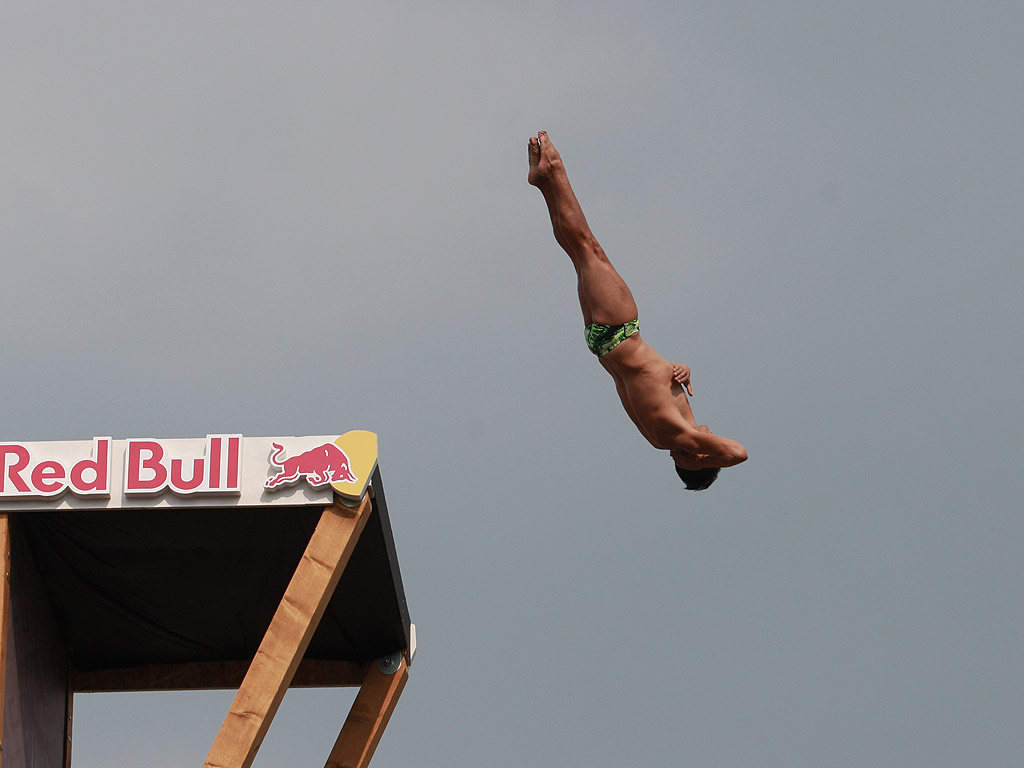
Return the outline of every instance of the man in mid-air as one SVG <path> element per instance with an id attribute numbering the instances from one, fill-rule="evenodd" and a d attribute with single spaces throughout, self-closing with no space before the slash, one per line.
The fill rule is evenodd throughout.
<path id="1" fill-rule="evenodd" d="M 706 425 L 697 425 L 688 400 L 692 394 L 689 366 L 669 362 L 641 339 L 638 326 L 638 309 L 629 288 L 617 272 L 591 231 L 570 184 L 560 156 L 544 131 L 529 139 L 529 183 L 539 188 L 546 202 L 557 242 L 572 260 L 578 276 L 578 294 L 585 324 L 586 343 L 613 378 L 624 409 L 641 433 L 655 448 L 669 451 L 679 476 L 689 490 L 705 490 L 717 477 L 721 468 L 733 466 L 747 460 L 747 452 L 739 442 L 713 434 Z"/>

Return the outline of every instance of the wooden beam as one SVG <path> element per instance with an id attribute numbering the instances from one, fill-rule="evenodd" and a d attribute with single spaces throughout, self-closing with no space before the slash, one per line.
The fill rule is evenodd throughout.
<path id="1" fill-rule="evenodd" d="M 218 734 L 204 764 L 204 768 L 249 768 L 279 706 L 354 548 L 371 510 L 372 502 L 368 494 L 356 509 L 335 505 L 325 509 Z"/>
<path id="2" fill-rule="evenodd" d="M 6 667 L 3 749 L 4 767 L 63 768 L 67 730 L 67 704 L 69 663 L 66 643 L 62 640 L 41 580 L 18 513 L 9 513 L 8 523 L 11 558 L 11 572 Z"/>
<path id="3" fill-rule="evenodd" d="M 74 691 L 69 682 L 67 694 L 64 747 L 64 768 L 71 768 L 72 746 L 73 720 Z"/>
<path id="4" fill-rule="evenodd" d="M 9 519 L 7 513 L 0 513 L 0 582 L 0 648 L 0 767 L 3 763 L 3 745 L 6 687 L 7 656 L 8 652 L 10 624 L 10 580 L 11 546 Z"/>
<path id="5" fill-rule="evenodd" d="M 239 689 L 252 661 L 241 661 L 196 662 L 177 664 L 157 664 L 138 667 L 77 671 L 73 671 L 71 679 L 73 690 L 80 693 Z M 289 687 L 296 688 L 329 687 L 359 687 L 364 677 L 364 666 L 348 661 L 301 659 Z"/>
<path id="6" fill-rule="evenodd" d="M 382 672 L 377 663 L 370 664 L 366 677 L 324 768 L 366 768 L 372 757 L 408 679 L 408 665 L 404 657 L 400 657 L 398 670 L 390 674 Z"/>

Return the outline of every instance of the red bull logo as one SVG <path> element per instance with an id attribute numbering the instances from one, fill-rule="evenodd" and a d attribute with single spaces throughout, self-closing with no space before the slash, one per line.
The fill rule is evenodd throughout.
<path id="1" fill-rule="evenodd" d="M 304 477 L 311 486 L 318 487 L 330 483 L 355 483 L 359 481 L 352 471 L 349 458 L 345 452 L 334 443 L 326 443 L 292 457 L 281 459 L 285 449 L 280 443 L 274 442 L 272 446 L 274 450 L 269 459 L 270 463 L 279 469 L 278 473 L 267 479 L 264 485 L 265 489 L 273 489 L 281 485 L 294 484 Z"/>

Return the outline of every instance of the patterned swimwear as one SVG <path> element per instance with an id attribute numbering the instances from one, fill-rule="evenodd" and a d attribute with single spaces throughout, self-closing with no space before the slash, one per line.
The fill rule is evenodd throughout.
<path id="1" fill-rule="evenodd" d="M 593 323 L 588 324 L 585 329 L 585 337 L 588 348 L 598 357 L 602 357 L 606 355 L 626 339 L 639 331 L 637 319 L 621 325 L 608 325 Z"/>

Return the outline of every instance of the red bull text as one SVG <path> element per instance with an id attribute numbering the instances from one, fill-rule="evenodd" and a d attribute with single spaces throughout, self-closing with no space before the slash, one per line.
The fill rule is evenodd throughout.
<path id="1" fill-rule="evenodd" d="M 208 436 L 206 455 L 194 458 L 168 457 L 164 446 L 158 440 L 129 440 L 126 452 L 126 466 L 124 490 L 126 494 L 148 494 L 159 493 L 167 489 L 179 494 L 204 493 L 225 493 L 236 494 L 240 492 L 241 436 Z"/>
<path id="2" fill-rule="evenodd" d="M 171 456 L 161 440 L 133 439 L 126 441 L 123 492 L 131 495 L 158 494 L 168 490 L 178 494 L 207 493 L 238 494 L 240 489 L 241 435 L 207 437 L 205 455 L 197 457 Z M 19 443 L 0 444 L 0 498 L 39 497 L 53 497 L 69 491 L 78 496 L 109 496 L 111 492 L 112 439 L 94 438 L 92 455 L 73 462 L 54 458 L 36 457 L 29 446 Z"/>
<path id="3" fill-rule="evenodd" d="M 56 496 L 69 489 L 79 496 L 108 496 L 110 492 L 110 458 L 111 438 L 94 438 L 92 456 L 82 458 L 70 465 L 62 461 L 35 457 L 29 447 L 20 443 L 0 444 L 0 496 L 9 497 Z"/>

